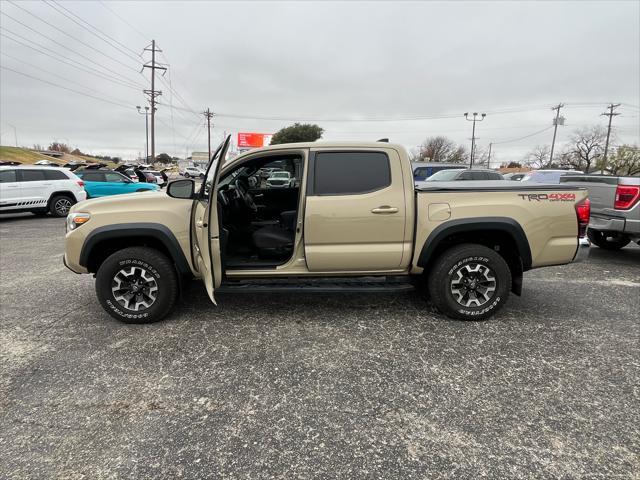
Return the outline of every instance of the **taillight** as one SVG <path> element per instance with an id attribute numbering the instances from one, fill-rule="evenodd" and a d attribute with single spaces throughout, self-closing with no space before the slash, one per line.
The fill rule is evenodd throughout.
<path id="1" fill-rule="evenodd" d="M 640 186 L 624 185 L 618 185 L 615 194 L 614 209 L 619 210 L 628 210 L 636 204 L 640 198 Z"/>
<path id="2" fill-rule="evenodd" d="M 82 180 L 78 180 L 77 182 L 78 186 L 83 187 L 84 187 L 85 184 L 84 183 Z"/>
<path id="3" fill-rule="evenodd" d="M 589 222 L 590 216 L 590 201 L 587 197 L 584 200 L 575 205 L 576 214 L 578 223 L 578 236 L 583 238 L 586 234 Z"/>

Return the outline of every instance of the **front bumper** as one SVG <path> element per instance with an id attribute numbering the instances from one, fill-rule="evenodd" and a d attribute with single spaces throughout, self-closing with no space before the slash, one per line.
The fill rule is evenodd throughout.
<path id="1" fill-rule="evenodd" d="M 579 238 L 576 253 L 574 256 L 573 262 L 576 263 L 582 262 L 589 258 L 590 248 L 590 241 L 585 237 L 583 238 Z"/>

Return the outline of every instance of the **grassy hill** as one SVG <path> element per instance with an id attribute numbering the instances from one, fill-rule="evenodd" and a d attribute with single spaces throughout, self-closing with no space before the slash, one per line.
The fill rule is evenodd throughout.
<path id="1" fill-rule="evenodd" d="M 31 150 L 22 148 L 5 146 L 0 146 L 0 160 L 11 161 L 16 161 L 27 164 L 32 164 L 41 160 L 49 160 L 56 161 L 51 157 L 46 156 Z"/>
<path id="2" fill-rule="evenodd" d="M 33 164 L 38 161 L 43 160 L 47 160 L 61 164 L 72 162 L 83 163 L 97 163 L 102 160 L 95 158 L 82 155 L 73 155 L 65 153 L 61 158 L 50 157 L 29 149 L 16 147 L 0 146 L 0 160 L 11 161 L 17 161 L 26 164 Z M 108 164 L 106 165 L 112 168 L 116 165 L 109 162 L 102 162 Z"/>

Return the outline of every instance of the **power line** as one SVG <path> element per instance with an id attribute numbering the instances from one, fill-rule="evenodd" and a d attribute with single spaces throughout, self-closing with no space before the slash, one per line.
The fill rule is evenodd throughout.
<path id="1" fill-rule="evenodd" d="M 82 92 L 41 78 L 21 72 L 5 66 L 0 64 L 0 68 L 4 69 L 29 78 L 72 92 L 101 101 L 129 109 L 133 107 L 120 100 L 115 101 L 111 101 L 104 97 L 100 97 Z"/>
<path id="2" fill-rule="evenodd" d="M 142 38 L 147 43 L 151 37 L 147 35 L 142 32 L 137 28 L 130 23 L 124 18 L 115 11 L 108 6 L 103 0 L 97 0 L 104 8 L 110 12 L 128 26 Z"/>
<path id="3" fill-rule="evenodd" d="M 118 63 L 131 70 L 138 72 L 138 70 L 116 58 L 88 44 L 82 40 L 70 34 L 64 30 L 53 25 L 49 22 L 45 20 L 26 9 L 20 6 L 16 3 L 11 0 L 7 0 L 15 7 L 25 12 L 36 19 L 77 42 L 95 51 L 117 63 Z M 14 18 L 9 16 L 5 13 L 10 18 L 16 22 L 20 23 L 31 30 L 33 29 Z"/>
<path id="4" fill-rule="evenodd" d="M 55 60 L 104 79 L 123 86 L 137 90 L 140 90 L 141 86 L 129 83 L 115 76 L 106 74 L 103 72 L 89 66 L 79 66 L 76 60 L 58 53 L 44 46 L 11 31 L 4 27 L 2 32 L 0 32 L 0 35 L 17 43 L 38 52 Z M 40 48 L 37 48 L 9 36 L 4 32 L 8 32 L 17 37 L 38 46 Z M 43 49 L 52 53 L 48 53 L 39 49 Z M 65 60 L 60 60 L 61 58 Z"/>
<path id="5" fill-rule="evenodd" d="M 495 145 L 507 143 L 511 143 L 526 139 L 540 134 L 553 128 L 553 126 L 548 126 L 543 129 L 533 133 L 520 137 L 512 139 L 501 141 L 496 142 L 492 142 L 493 145 Z"/>
<path id="6" fill-rule="evenodd" d="M 109 70 L 108 68 L 86 56 L 74 50 L 46 35 L 42 33 L 15 19 L 9 15 L 4 12 L 0 12 L 3 16 L 4 15 L 27 28 L 32 31 L 43 37 L 49 41 L 54 43 L 62 47 L 72 53 L 78 56 L 102 69 Z M 17 35 L 13 32 L 5 28 L 4 29 L 15 35 Z M 126 80 L 133 81 L 130 79 L 126 78 Z"/>
<path id="7" fill-rule="evenodd" d="M 137 62 L 139 61 L 140 57 L 137 53 L 125 45 L 124 45 L 109 35 L 105 33 L 58 3 L 54 0 L 43 0 L 47 5 L 55 10 L 59 13 L 75 23 L 112 47 Z M 99 32 L 99 35 L 94 32 Z"/>
<path id="8" fill-rule="evenodd" d="M 14 60 L 15 61 L 22 63 L 31 67 L 43 73 L 57 77 L 67 82 L 72 83 L 86 89 L 91 90 L 96 90 L 94 88 L 75 81 L 62 76 L 54 72 L 44 69 L 39 66 L 25 61 L 19 58 L 6 53 L 7 52 L 0 51 L 0 55 L 1 54 Z"/>

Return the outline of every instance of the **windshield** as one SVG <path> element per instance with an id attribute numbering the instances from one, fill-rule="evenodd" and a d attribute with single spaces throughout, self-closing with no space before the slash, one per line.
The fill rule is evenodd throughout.
<path id="1" fill-rule="evenodd" d="M 435 173 L 424 181 L 446 181 L 453 180 L 459 173 L 463 171 L 462 169 L 458 170 L 459 169 L 451 169 L 447 170 L 442 170 Z"/>
<path id="2" fill-rule="evenodd" d="M 274 172 L 272 175 L 273 178 L 289 178 L 289 176 L 290 176 L 288 172 Z"/>

